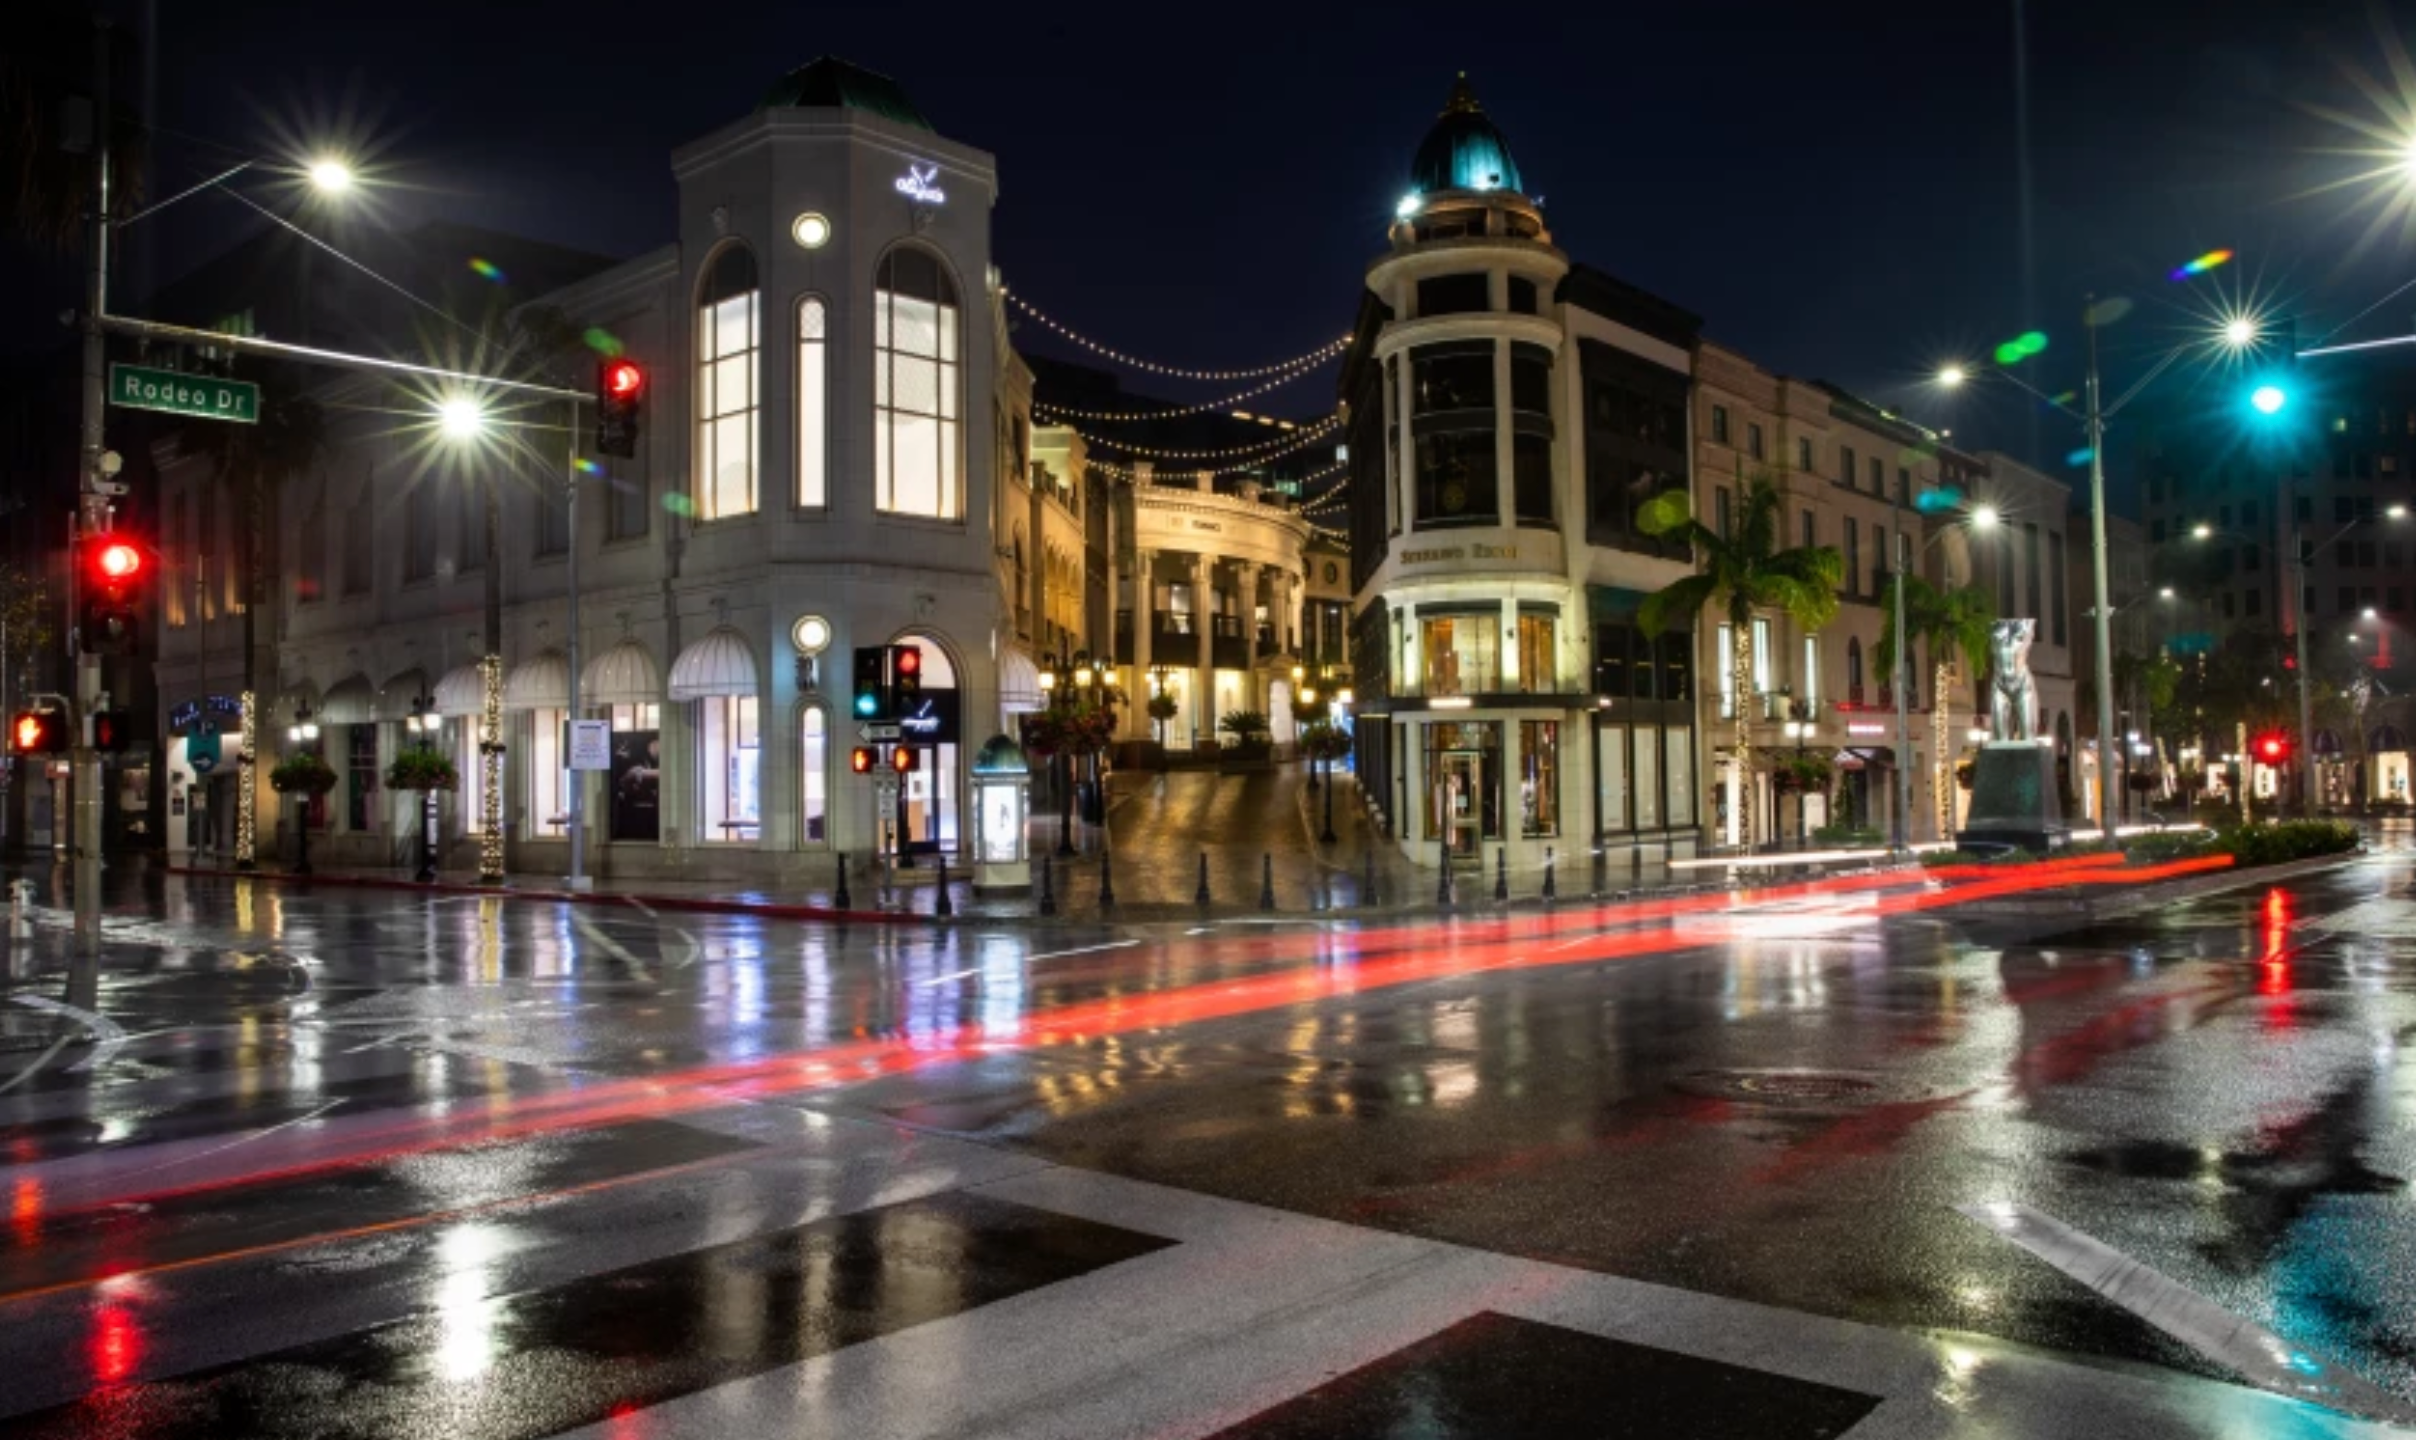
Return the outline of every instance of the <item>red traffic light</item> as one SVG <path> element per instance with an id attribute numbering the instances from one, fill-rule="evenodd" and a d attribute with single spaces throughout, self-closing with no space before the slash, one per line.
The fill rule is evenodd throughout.
<path id="1" fill-rule="evenodd" d="M 63 712 L 55 711 L 21 711 L 13 717 L 9 733 L 17 751 L 28 754 L 56 754 L 70 748 Z"/>
<path id="2" fill-rule="evenodd" d="M 2287 756 L 2289 749 L 2288 738 L 2278 733 L 2268 733 L 2258 737 L 2255 743 L 2255 752 L 2258 759 L 2265 764 L 2278 764 Z"/>
<path id="3" fill-rule="evenodd" d="M 105 577 L 116 580 L 132 579 L 139 574 L 143 566 L 143 557 L 138 547 L 123 541 L 110 541 L 97 548 L 95 559 L 96 568 Z"/>
<path id="4" fill-rule="evenodd" d="M 921 659 L 919 648 L 910 646 L 896 647 L 895 666 L 898 673 L 902 675 L 919 675 Z"/>
<path id="5" fill-rule="evenodd" d="M 644 383 L 644 373 L 639 366 L 627 360 L 617 360 L 606 363 L 603 375 L 603 387 L 607 394 L 616 397 L 635 397 L 642 388 Z"/>

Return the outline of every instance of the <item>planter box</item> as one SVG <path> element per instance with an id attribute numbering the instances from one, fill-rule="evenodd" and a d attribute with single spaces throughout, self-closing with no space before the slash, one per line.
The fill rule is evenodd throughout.
<path id="1" fill-rule="evenodd" d="M 1218 772 L 1223 774 L 1246 773 L 1272 770 L 1274 762 L 1274 747 L 1265 741 L 1246 745 L 1224 747 L 1218 752 L 1217 763 Z"/>

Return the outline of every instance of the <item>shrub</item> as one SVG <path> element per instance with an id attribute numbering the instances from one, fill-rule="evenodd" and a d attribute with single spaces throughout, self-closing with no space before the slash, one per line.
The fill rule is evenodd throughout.
<path id="1" fill-rule="evenodd" d="M 451 759 L 443 752 L 413 747 L 399 751 L 387 771 L 385 782 L 389 789 L 413 791 L 451 791 L 457 788 L 458 777 Z"/>
<path id="2" fill-rule="evenodd" d="M 283 760 L 271 770 L 269 778 L 272 789 L 280 794 L 295 793 L 310 795 L 322 795 L 333 789 L 337 782 L 337 775 L 322 757 L 312 751 L 299 751 Z"/>
<path id="3" fill-rule="evenodd" d="M 1179 710 L 1179 703 L 1173 695 L 1161 693 L 1150 697 L 1146 705 L 1148 715 L 1153 719 L 1162 722 L 1174 718 Z"/>
<path id="4" fill-rule="evenodd" d="M 2339 820 L 2299 820 L 2228 827 L 2215 834 L 2214 849 L 2232 855 L 2241 867 L 2275 864 L 2354 851 L 2362 841 L 2355 825 Z"/>
<path id="5" fill-rule="evenodd" d="M 1223 715 L 1218 722 L 1218 729 L 1235 737 L 1235 743 L 1242 746 L 1265 742 L 1271 736 L 1271 727 L 1267 713 L 1248 710 L 1237 710 Z"/>
<path id="6" fill-rule="evenodd" d="M 1840 823 L 1818 827 L 1812 832 L 1812 839 L 1819 844 L 1849 846 L 1871 846 L 1885 843 L 1884 838 L 1878 830 Z"/>
<path id="7" fill-rule="evenodd" d="M 2188 829 L 2132 837 L 2124 849 L 2133 864 L 2157 864 L 2216 853 L 2216 837 L 2213 831 L 2202 829 Z"/>

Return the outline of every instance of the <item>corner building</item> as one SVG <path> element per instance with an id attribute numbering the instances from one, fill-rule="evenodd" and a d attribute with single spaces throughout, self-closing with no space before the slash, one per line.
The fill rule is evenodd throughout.
<path id="1" fill-rule="evenodd" d="M 1697 318 L 1569 259 L 1555 244 L 1506 144 L 1462 77 L 1416 155 L 1384 253 L 1371 263 L 1342 383 L 1348 416 L 1353 600 L 1351 652 L 1359 705 L 1359 776 L 1395 840 L 1419 864 L 1438 865 L 1443 854 L 1530 866 L 1594 843 L 1691 842 L 1701 809 L 1691 641 L 1684 633 L 1645 637 L 1632 622 L 1643 596 L 1690 572 L 1683 551 L 1639 532 L 1635 519 L 1645 500 L 1688 483 L 1687 409 Z"/>

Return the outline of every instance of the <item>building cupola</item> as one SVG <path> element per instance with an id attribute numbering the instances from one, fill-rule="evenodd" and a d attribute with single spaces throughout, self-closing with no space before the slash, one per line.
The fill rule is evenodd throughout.
<path id="1" fill-rule="evenodd" d="M 1447 191 L 1505 191 L 1523 195 L 1522 179 L 1504 137 L 1480 106 L 1464 72 L 1456 78 L 1443 111 L 1418 148 L 1411 167 L 1410 192 L 1419 197 Z"/>

